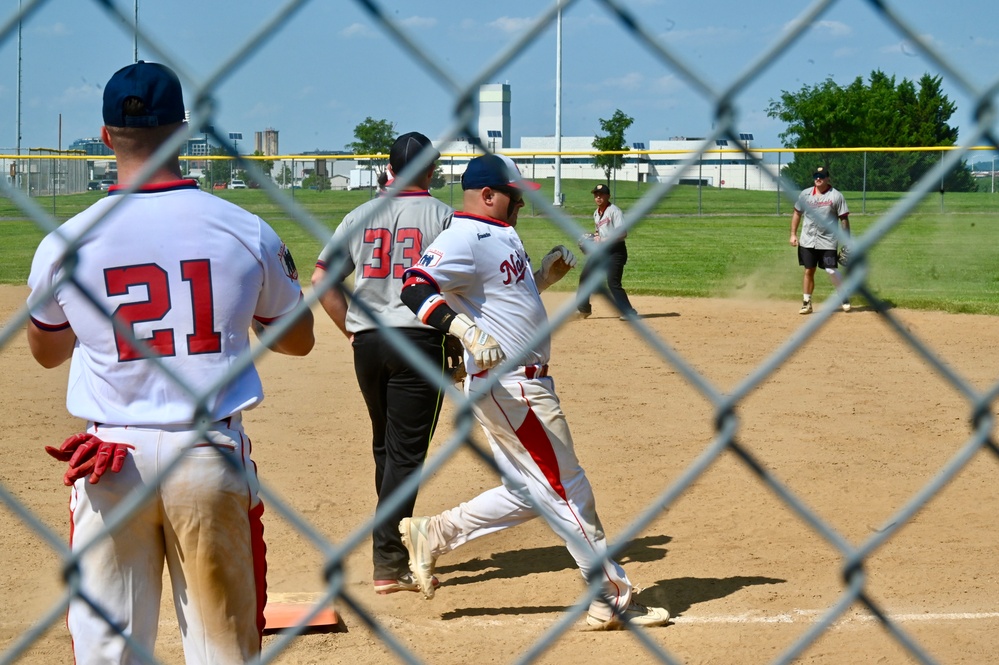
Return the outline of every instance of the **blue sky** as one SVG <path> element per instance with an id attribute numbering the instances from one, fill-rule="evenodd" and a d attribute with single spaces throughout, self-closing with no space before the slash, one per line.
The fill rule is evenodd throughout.
<path id="1" fill-rule="evenodd" d="M 416 129 L 436 138 L 451 124 L 453 92 L 409 57 L 363 9 L 350 0 L 316 0 L 297 11 L 283 28 L 256 50 L 217 88 L 215 125 L 224 132 L 241 131 L 249 147 L 255 130 L 278 129 L 281 153 L 341 149 L 353 139 L 353 128 L 367 116 L 392 121 L 399 133 Z M 563 136 L 579 136 L 599 133 L 599 120 L 621 110 L 636 120 L 626 136 L 628 142 L 706 135 L 712 128 L 713 105 L 680 74 L 637 43 L 599 1 L 579 0 L 563 12 Z M 113 72 L 133 60 L 133 35 L 91 0 L 48 0 L 29 16 L 22 28 L 22 147 L 57 147 L 62 115 L 62 146 L 99 133 L 102 86 Z M 830 78 L 843 85 L 878 68 L 899 80 L 943 73 L 861 0 L 837 1 L 735 98 L 739 116 L 738 131 L 754 133 L 756 147 L 778 147 L 782 125 L 766 116 L 766 107 L 785 90 L 794 91 Z M 794 0 L 683 2 L 676 0 L 632 0 L 624 3 L 645 29 L 658 38 L 716 91 L 726 87 L 788 30 L 810 2 Z M 380 4 L 450 77 L 465 85 L 520 35 L 550 3 L 545 0 L 501 2 L 385 0 Z M 261 0 L 139 0 L 139 23 L 194 81 L 204 81 L 271 18 L 283 3 Z M 913 29 L 980 89 L 999 77 L 999 35 L 995 33 L 996 0 L 894 0 Z M 519 137 L 552 135 L 555 130 L 555 30 L 553 24 L 489 81 L 512 85 L 512 147 L 519 147 Z M 0 40 L 0 153 L 15 146 L 17 50 L 15 30 Z M 973 103 L 961 85 L 945 76 L 943 88 L 959 108 L 951 123 L 960 126 L 962 139 L 971 135 Z M 6 25 L 17 11 L 18 0 L 2 0 L 0 26 Z M 131 17 L 134 0 L 117 0 L 117 6 Z M 140 44 L 139 58 L 161 60 Z"/>

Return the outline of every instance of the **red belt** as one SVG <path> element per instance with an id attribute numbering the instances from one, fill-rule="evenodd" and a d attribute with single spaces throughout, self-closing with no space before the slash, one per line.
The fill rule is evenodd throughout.
<path id="1" fill-rule="evenodd" d="M 523 367 L 524 373 L 527 379 L 542 378 L 548 376 L 548 367 L 547 363 L 542 365 L 532 365 Z M 485 370 L 472 375 L 476 378 L 485 378 L 488 374 L 490 370 Z"/>

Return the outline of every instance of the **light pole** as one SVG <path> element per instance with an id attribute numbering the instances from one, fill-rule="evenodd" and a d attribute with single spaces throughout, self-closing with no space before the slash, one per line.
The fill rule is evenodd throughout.
<path id="1" fill-rule="evenodd" d="M 557 13 L 556 36 L 556 77 L 555 122 L 555 148 L 556 152 L 555 159 L 554 188 L 554 206 L 561 206 L 563 202 L 561 188 L 561 153 L 562 149 L 561 142 L 562 137 L 561 122 L 562 70 L 562 11 L 560 6 Z"/>
<path id="2" fill-rule="evenodd" d="M 728 141 L 725 139 L 716 139 L 715 143 L 718 149 L 719 182 L 718 185 L 720 189 L 724 184 L 722 168 L 723 158 L 723 154 L 720 150 L 728 146 Z"/>
<path id="3" fill-rule="evenodd" d="M 496 139 L 502 138 L 502 131 L 498 130 L 487 130 L 487 135 L 490 140 L 491 147 L 491 151 L 495 153 L 496 149 Z"/>
<path id="4" fill-rule="evenodd" d="M 636 177 L 636 189 L 638 189 L 641 181 L 641 164 L 644 159 L 642 155 L 637 156 Z M 633 149 L 638 150 L 644 151 L 646 148 L 644 142 L 636 142 L 632 144 Z"/>
<path id="5" fill-rule="evenodd" d="M 243 138 L 242 133 L 234 132 L 229 132 L 229 139 L 233 141 L 234 145 L 234 152 L 238 157 L 238 140 L 241 140 Z M 234 177 L 234 173 L 236 161 L 236 158 L 234 157 L 231 163 L 230 172 L 230 187 Z"/>
<path id="6" fill-rule="evenodd" d="M 739 136 L 741 141 L 743 141 L 745 145 L 744 162 L 744 190 L 748 190 L 748 173 L 749 147 L 750 143 L 754 138 L 753 134 L 749 133 L 740 133 Z"/>

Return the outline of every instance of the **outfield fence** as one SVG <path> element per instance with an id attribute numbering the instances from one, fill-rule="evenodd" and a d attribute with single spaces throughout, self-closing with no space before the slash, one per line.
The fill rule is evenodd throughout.
<path id="1" fill-rule="evenodd" d="M 902 224 L 926 197 L 941 196 L 941 184 L 973 159 L 972 145 L 999 149 L 991 128 L 995 126 L 993 104 L 999 81 L 986 89 L 977 87 L 907 23 L 902 4 L 870 0 L 870 8 L 981 109 L 979 120 L 959 147 L 928 152 L 915 170 L 902 177 L 910 153 L 859 152 L 838 161 L 835 153 L 821 155 L 846 177 L 863 179 L 863 192 L 904 191 L 860 237 L 839 239 L 852 245 L 852 261 L 842 287 L 849 295 L 866 300 L 890 330 L 965 400 L 966 412 L 953 415 L 970 419 L 975 429 L 943 468 L 889 517 L 885 527 L 854 543 L 809 509 L 801 497 L 766 471 L 766 461 L 738 443 L 739 425 L 735 412 L 747 395 L 771 377 L 831 319 L 837 302 L 819 308 L 765 360 L 727 392 L 720 390 L 639 319 L 630 320 L 637 336 L 712 405 L 714 438 L 705 444 L 702 454 L 671 483 L 662 487 L 640 516 L 620 532 L 607 555 L 616 558 L 722 458 L 735 459 L 810 529 L 838 553 L 843 584 L 841 595 L 790 645 L 781 645 L 773 663 L 789 663 L 797 659 L 855 605 L 865 606 L 906 654 L 918 663 L 934 662 L 926 649 L 868 593 L 863 569 L 867 557 L 890 540 L 980 452 L 998 453 L 990 435 L 994 422 L 988 406 L 999 396 L 999 385 L 982 392 L 952 370 L 902 322 L 868 285 L 870 251 L 892 230 Z M 795 19 L 798 29 L 790 29 L 717 88 L 707 81 L 722 79 L 721 72 L 699 72 L 689 67 L 673 46 L 651 35 L 620 0 L 593 0 L 659 63 L 715 104 L 716 118 L 712 132 L 673 169 L 649 181 L 644 194 L 625 214 L 626 228 L 635 227 L 696 168 L 707 168 L 725 153 L 712 154 L 719 139 L 741 147 L 732 106 L 739 90 L 762 74 L 790 44 L 807 37 L 807 27 L 846 3 L 822 0 L 809 3 Z M 443 140 L 475 135 L 475 92 L 556 22 L 557 13 L 583 1 L 565 0 L 544 6 L 531 25 L 471 80 L 459 80 L 437 59 L 419 48 L 411 33 L 373 0 L 361 0 L 356 2 L 386 34 L 453 94 L 455 114 Z M 368 521 L 339 542 L 330 539 L 265 485 L 260 493 L 270 512 L 293 525 L 326 558 L 322 572 L 329 585 L 316 607 L 333 602 L 358 614 L 401 662 L 420 663 L 399 637 L 345 587 L 342 568 L 347 555 L 369 539 L 376 520 Z M 213 126 L 215 86 L 234 70 L 252 66 L 250 55 L 262 45 L 270 31 L 287 29 L 287 18 L 309 3 L 302 0 L 282 3 L 271 19 L 206 81 L 184 79 L 189 100 L 196 101 L 189 120 L 192 127 Z M 73 597 L 99 607 L 102 598 L 88 596 L 69 573 L 65 590 L 35 624 L 4 648 L 0 663 L 16 662 L 53 626 L 61 622 Z M 776 211 L 787 211 L 802 185 L 778 177 L 783 153 L 745 149 L 749 161 L 738 164 L 723 188 L 740 184 L 738 167 L 768 176 Z M 473 429 L 469 403 L 452 385 L 442 385 L 457 406 L 453 437 L 438 444 L 424 471 L 429 475 L 441 469 L 453 455 L 471 444 Z M 71 574 L 79 560 L 64 544 L 65 534 L 51 532 L 8 488 L 0 485 L 0 503 L 59 556 Z M 317 241 L 326 243 L 330 232 L 295 204 L 253 160 L 240 156 L 236 163 Z M 574 626 L 601 589 L 596 581 L 537 642 L 512 660 L 530 663 Z M 44 190 L 20 189 L 16 179 L 0 179 L 0 192 L 14 200 L 43 231 L 55 230 L 58 222 L 31 200 Z M 527 192 L 531 203 L 548 223 L 574 238 L 588 230 L 536 193 Z M 142 33 L 140 25 L 139 40 L 157 59 L 185 73 L 182 55 Z M 428 362 L 400 335 L 386 333 L 429 381 L 442 381 Z M 649 661 L 676 663 L 676 656 L 638 629 L 630 635 L 647 651 Z M 22 334 L 29 315 L 23 308 L 0 329 L 0 347 Z M 206 408 L 208 397 L 238 375 L 239 365 L 207 391 L 190 390 L 199 410 Z M 297 633 L 291 632 L 268 644 L 260 662 L 276 661 Z M 16 11 L 0 17 L 0 45 L 11 40 L 19 17 Z M 571 302 L 551 314 L 550 332 L 566 322 L 574 309 Z M 70 160 L 58 160 L 49 177 L 69 187 L 60 174 L 71 173 Z M 108 2 L 94 3 L 132 26 L 132 15 Z M 580 288 L 593 294 L 605 277 L 598 270 Z M 107 528 L 127 530 L 131 513 L 125 510 Z M 37 162 L 40 188 L 42 156 L 25 157 L 29 174 Z M 308 290 L 305 306 L 315 306 L 318 292 Z M 123 505 L 137 507 L 145 497 L 129 496 Z M 235 157 L 235 149 L 221 136 L 213 137 Z M 607 255 L 601 249 L 589 258 L 602 264 Z M 22 14 L 28 15 L 40 2 L 25 2 Z M 162 364 L 154 362 L 150 371 L 163 371 Z M 170 143 L 179 150 L 184 136 Z M 400 491 L 412 491 L 416 478 Z M 88 294 L 97 303 L 101 294 Z M 208 423 L 197 422 L 203 433 Z"/>

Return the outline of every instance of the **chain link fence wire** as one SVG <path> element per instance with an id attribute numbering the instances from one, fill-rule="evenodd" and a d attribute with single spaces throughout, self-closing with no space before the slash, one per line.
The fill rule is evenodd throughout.
<path id="1" fill-rule="evenodd" d="M 638 337 L 711 405 L 714 435 L 698 457 L 619 534 L 606 556 L 618 559 L 631 541 L 645 531 L 726 453 L 731 453 L 804 524 L 839 553 L 843 589 L 838 599 L 772 662 L 789 663 L 798 658 L 856 604 L 864 606 L 914 661 L 932 663 L 931 655 L 866 591 L 865 560 L 899 531 L 980 451 L 999 452 L 989 435 L 994 424 L 990 406 L 999 394 L 999 385 L 980 393 L 899 320 L 868 284 L 871 250 L 946 182 L 963 162 L 971 159 L 970 146 L 987 145 L 996 148 L 994 102 L 999 80 L 984 89 L 976 86 L 906 23 L 905 16 L 887 3 L 873 0 L 867 3 L 876 14 L 977 105 L 977 124 L 960 147 L 925 153 L 869 153 L 844 155 L 840 171 L 863 181 L 863 210 L 882 215 L 865 233 L 850 239 L 836 229 L 842 243 L 851 245 L 851 263 L 842 286 L 844 294 L 863 297 L 898 337 L 964 399 L 975 430 L 934 477 L 888 519 L 884 528 L 857 544 L 849 541 L 768 470 L 766 462 L 740 443 L 737 409 L 741 401 L 770 378 L 828 322 L 839 304 L 835 295 L 728 393 L 720 390 L 638 317 L 627 317 Z M 719 87 L 683 59 L 674 47 L 649 32 L 624 1 L 593 0 L 660 64 L 713 106 L 714 130 L 681 159 L 681 167 L 646 187 L 640 199 L 625 214 L 625 230 L 636 228 L 693 168 L 698 168 L 722 139 L 744 151 L 777 193 L 775 213 L 789 212 L 800 186 L 783 178 L 772 157 L 741 143 L 735 126 L 740 93 L 782 53 L 806 35 L 809 27 L 840 4 L 834 0 L 818 0 L 804 8 L 791 28 Z M 189 94 L 191 135 L 208 127 L 216 141 L 286 214 L 317 242 L 325 245 L 331 233 L 263 172 L 256 161 L 240 156 L 218 127 L 215 91 L 308 2 L 287 1 L 204 80 L 196 79 L 168 43 L 158 42 L 139 27 L 138 40 L 149 59 L 165 63 L 177 72 Z M 414 63 L 450 92 L 454 112 L 440 142 L 475 135 L 475 94 L 551 26 L 559 11 L 567 11 L 584 0 L 565 0 L 545 6 L 531 24 L 473 77 L 463 81 L 419 45 L 410 32 L 373 0 L 356 0 L 359 5 Z M 347 555 L 362 546 L 373 530 L 421 479 L 413 476 L 385 509 L 337 542 L 330 539 L 263 483 L 260 498 L 322 555 L 326 591 L 313 607 L 312 615 L 331 603 L 351 609 L 402 663 L 419 663 L 400 638 L 345 587 L 343 568 Z M 62 535 L 53 532 L 6 487 L 0 484 L 0 502 L 62 560 L 66 589 L 31 627 L 5 648 L 0 663 L 15 662 L 64 616 L 71 599 L 79 598 L 100 612 L 100 599 L 88 597 L 79 584 L 78 566 L 83 550 L 70 552 Z M 428 380 L 439 382 L 457 408 L 451 436 L 428 458 L 423 477 L 431 477 L 460 451 L 468 450 L 495 470 L 491 455 L 475 442 L 471 405 L 402 335 L 387 327 L 384 333 Z M 567 612 L 513 662 L 532 663 L 577 622 L 601 587 L 592 582 Z M 0 180 L 0 191 L 45 233 L 58 228 L 57 219 L 10 178 Z M 193 424 L 199 437 L 208 429 L 208 399 L 264 352 L 259 344 L 214 385 L 200 391 L 184 386 L 200 415 Z M 574 239 L 588 229 L 534 191 L 526 191 L 529 201 L 549 225 Z M 156 492 L 156 484 L 129 495 L 109 518 L 105 538 L 128 527 L 129 518 Z M 679 660 L 643 630 L 630 631 L 652 661 L 675 664 Z M 28 19 L 44 2 L 27 2 L 0 26 L 0 44 L 10 39 L 19 21 Z M 112 320 L 115 330 L 148 355 L 155 369 L 182 383 L 126 326 Z M 153 157 L 138 179 L 145 179 L 189 138 L 178 134 Z M 259 662 L 274 662 L 306 626 L 270 641 Z M 27 322 L 28 312 L 23 308 L 0 328 L 0 348 L 7 346 Z M 533 335 L 538 340 L 564 324 L 575 311 L 573 301 L 550 313 L 550 327 Z M 135 27 L 130 13 L 109 2 L 95 2 L 129 32 Z M 579 290 L 595 294 L 606 276 L 600 269 Z M 332 280 L 310 291 L 301 307 L 315 307 L 320 291 L 332 287 Z M 67 238 L 64 260 L 72 267 L 78 242 Z M 589 259 L 605 265 L 608 242 L 592 253 Z M 143 662 L 158 662 L 125 635 Z M 880 205 L 875 192 L 905 191 Z M 98 295 L 84 293 L 97 308 L 103 306 Z M 287 326 L 277 326 L 266 334 L 279 336 Z M 403 179 L 415 175 L 418 164 L 399 176 Z M 518 365 L 523 359 L 509 358 L 504 365 Z M 70 269 L 65 277 L 80 287 Z M 172 465 L 161 472 L 160 480 L 172 472 Z M 330 277 L 338 272 L 335 263 L 327 270 Z"/>

